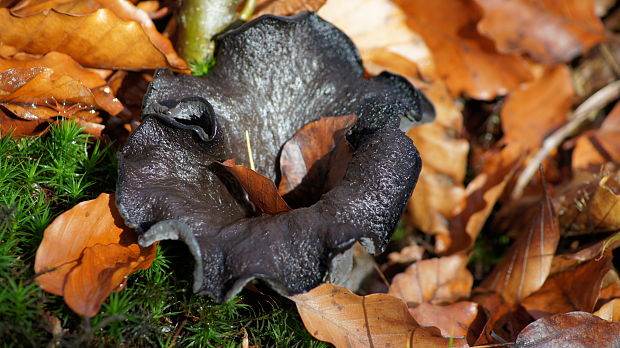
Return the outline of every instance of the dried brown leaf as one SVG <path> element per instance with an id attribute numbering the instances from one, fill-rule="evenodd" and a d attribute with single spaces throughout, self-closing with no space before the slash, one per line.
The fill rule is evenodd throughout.
<path id="1" fill-rule="evenodd" d="M 38 136 L 46 132 L 51 121 L 45 119 L 29 120 L 25 120 L 14 116 L 11 112 L 7 111 L 0 107 L 0 135 L 4 136 L 10 133 L 13 137 L 30 136 Z"/>
<path id="2" fill-rule="evenodd" d="M 602 282 L 605 275 L 611 268 L 611 258 L 608 256 L 599 260 L 595 259 L 569 270 L 554 275 L 549 277 L 541 288 L 523 300 L 521 303 L 535 319 L 555 314 L 576 311 L 592 312 L 599 297 Z"/>
<path id="3" fill-rule="evenodd" d="M 414 308 L 409 308 L 409 311 L 413 317 L 421 326 L 426 327 L 430 326 L 439 328 L 443 337 L 465 337 L 470 344 L 473 344 L 480 333 L 479 331 L 486 320 L 485 316 L 479 309 L 479 304 L 472 302 L 463 301 L 444 306 L 423 303 Z"/>
<path id="4" fill-rule="evenodd" d="M 593 0 L 565 0 L 560 2 L 552 0 L 474 0 L 483 9 L 484 15 L 478 26 L 479 32 L 490 37 L 494 40 L 499 51 L 506 53 L 526 53 L 535 59 L 548 64 L 556 64 L 569 61 L 592 47 L 596 44 L 606 39 L 603 24 L 595 13 L 595 8 Z"/>
<path id="5" fill-rule="evenodd" d="M 98 106 L 112 115 L 116 115 L 123 110 L 123 105 L 114 95 L 104 79 L 98 74 L 88 69 L 82 67 L 69 56 L 58 52 L 51 52 L 42 57 L 34 56 L 26 54 L 17 54 L 9 58 L 0 58 L 0 72 L 14 68 L 19 69 L 26 69 L 38 67 L 44 67 L 52 69 L 55 74 L 68 76 L 81 83 L 85 86 L 90 89 Z"/>
<path id="6" fill-rule="evenodd" d="M 471 300 L 482 306 L 487 314 L 488 319 L 475 343 L 477 345 L 483 345 L 496 343 L 507 342 L 514 341 L 520 331 L 530 323 L 532 319 L 526 311 L 521 307 L 515 307 L 509 304 L 498 294 L 494 292 L 478 292 Z"/>
<path id="7" fill-rule="evenodd" d="M 31 68 L 29 69 L 11 69 L 0 73 L 0 104 L 17 116 L 27 120 L 46 119 L 57 116 L 76 118 L 91 119 L 94 115 L 94 110 L 96 102 L 90 90 L 80 82 L 68 76 L 54 74 L 54 70 L 47 68 Z"/>
<path id="8" fill-rule="evenodd" d="M 412 306 L 426 302 L 430 302 L 434 304 L 451 303 L 457 300 L 469 297 L 473 281 L 473 277 L 466 267 L 468 261 L 468 257 L 464 255 L 453 255 L 439 258 L 428 259 L 417 262 L 408 267 L 405 272 L 396 275 L 393 279 L 388 294 L 402 299 Z"/>
<path id="9" fill-rule="evenodd" d="M 282 15 L 284 16 L 293 15 L 303 11 L 307 11 L 316 12 L 327 0 L 257 0 L 254 13 L 254 17 L 266 14 Z"/>
<path id="10" fill-rule="evenodd" d="M 587 170 L 593 172 L 599 172 L 602 165 L 608 162 L 620 163 L 620 103 L 617 103 L 604 121 L 599 129 L 591 131 L 585 132 L 577 138 L 575 146 L 572 155 L 572 167 L 574 171 L 583 170 Z"/>
<path id="11" fill-rule="evenodd" d="M 236 178 L 248 195 L 250 200 L 263 212 L 269 214 L 276 214 L 291 210 L 289 206 L 279 194 L 274 182 L 270 179 L 256 172 L 249 168 L 239 165 L 235 165 L 233 160 L 228 160 L 219 164 Z"/>
<path id="12" fill-rule="evenodd" d="M 346 133 L 357 121 L 357 115 L 347 115 L 334 117 L 324 117 L 305 125 L 289 140 L 283 146 L 280 157 L 281 179 L 278 188 L 278 193 L 283 196 L 302 197 L 314 196 L 318 197 L 332 188 L 344 177 L 348 163 L 352 157 L 353 149 L 346 139 Z"/>
<path id="13" fill-rule="evenodd" d="M 595 315 L 607 321 L 620 322 L 620 298 L 616 298 L 604 304 L 600 309 L 593 313 Z"/>
<path id="14" fill-rule="evenodd" d="M 465 0 L 438 0 L 434 1 L 414 0 L 396 0 L 395 2 L 408 14 L 408 25 L 415 31 L 421 35 L 433 54 L 435 63 L 439 75 L 443 79 L 454 96 L 464 93 L 476 99 L 490 100 L 500 95 L 504 95 L 524 82 L 532 78 L 530 68 L 524 59 L 518 55 L 502 54 L 497 52 L 492 41 L 478 33 L 476 25 L 482 14 L 473 2 Z"/>
<path id="15" fill-rule="evenodd" d="M 549 273 L 551 265 L 560 237 L 558 219 L 549 196 L 546 192 L 540 205 L 539 211 L 531 223 L 529 229 L 521 234 L 489 276 L 481 284 L 482 288 L 491 289 L 501 294 L 509 304 L 515 305 L 539 289 L 544 283 Z"/>
<path id="16" fill-rule="evenodd" d="M 565 123 L 572 106 L 575 94 L 569 70 L 565 65 L 548 68 L 540 78 L 516 89 L 509 94 L 501 111 L 501 119 L 505 142 L 511 144 L 516 142 L 522 145 L 526 149 L 536 149 L 540 148 L 545 137 Z"/>
<path id="17" fill-rule="evenodd" d="M 385 294 L 376 294 L 365 296 L 358 296 L 347 289 L 329 284 L 324 284 L 306 293 L 290 297 L 296 304 L 300 315 L 306 328 L 315 338 L 332 343 L 337 347 L 403 347 L 407 346 L 416 347 L 468 347 L 464 339 L 454 339 L 451 343 L 449 338 L 442 337 L 439 330 L 435 328 L 423 328 L 419 326 L 409 313 L 406 305 L 402 300 Z"/>
<path id="18" fill-rule="evenodd" d="M 620 335 L 620 323 L 606 321 L 592 314 L 583 312 L 572 312 L 570 313 L 560 314 L 540 319 L 527 326 L 519 335 L 516 341 L 516 347 L 526 347 L 530 348 L 541 347 L 549 348 L 582 347 L 617 347 L 620 343 L 619 339 Z"/>
<path id="19" fill-rule="evenodd" d="M 155 257 L 156 249 L 154 245 L 144 249 L 137 245 L 137 236 L 134 231 L 124 226 L 122 218 L 116 209 L 113 196 L 106 194 L 102 194 L 96 199 L 80 203 L 54 220 L 45 231 L 42 242 L 37 251 L 35 261 L 36 282 L 45 290 L 60 296 L 64 296 L 68 305 L 79 314 L 89 317 L 94 315 L 107 295 L 124 281 L 124 277 L 133 271 L 149 267 Z"/>
<path id="20" fill-rule="evenodd" d="M 171 43 L 164 36 L 157 37 L 147 34 L 155 29 L 149 26 L 145 27 L 134 21 L 131 15 L 125 16 L 133 20 L 124 20 L 110 9 L 102 8 L 93 13 L 84 15 L 74 15 L 51 10 L 24 16 L 14 15 L 7 9 L 0 9 L 0 39 L 5 44 L 14 46 L 22 51 L 35 54 L 44 54 L 55 51 L 67 54 L 84 66 L 115 69 L 151 69 L 161 67 L 168 67 L 186 69 L 185 63 L 171 49 Z"/>

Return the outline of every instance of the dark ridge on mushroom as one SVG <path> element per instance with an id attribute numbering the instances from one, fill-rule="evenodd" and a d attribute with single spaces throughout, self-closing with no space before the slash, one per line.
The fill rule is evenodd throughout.
<path id="1" fill-rule="evenodd" d="M 179 239 L 186 242 L 196 259 L 194 290 L 211 296 L 219 301 L 230 299 L 252 278 L 263 279 L 284 296 L 306 291 L 322 282 L 327 272 L 340 268 L 335 263 L 357 239 L 373 254 L 384 250 L 417 180 L 421 167 L 420 158 L 411 140 L 398 128 L 404 118 L 415 125 L 428 120 L 428 100 L 402 77 L 387 73 L 365 80 L 358 52 L 346 35 L 314 14 L 305 13 L 294 17 L 263 16 L 221 37 L 216 55 L 217 65 L 206 77 L 177 76 L 166 70 L 157 71 L 144 100 L 143 120 L 119 155 L 119 178 L 117 188 L 117 205 L 128 225 L 139 230 L 142 246 L 164 239 Z M 249 131 L 258 172 L 273 179 L 277 176 L 277 158 L 282 145 L 303 125 L 322 117 L 357 113 L 359 120 L 348 137 L 356 149 L 343 180 L 313 205 L 274 215 L 258 215 L 233 179 L 223 177 L 212 164 L 233 158 L 248 166 L 244 131 Z"/>

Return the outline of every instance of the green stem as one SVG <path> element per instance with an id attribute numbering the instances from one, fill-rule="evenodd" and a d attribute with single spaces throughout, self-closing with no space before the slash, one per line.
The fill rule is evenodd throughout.
<path id="1" fill-rule="evenodd" d="M 182 0 L 179 15 L 179 35 L 177 47 L 182 57 L 189 63 L 199 63 L 208 61 L 213 57 L 214 51 L 214 43 L 211 38 L 234 21 L 236 13 L 235 12 L 239 0 Z"/>
<path id="2" fill-rule="evenodd" d="M 241 12 L 240 13 L 239 18 L 243 21 L 248 21 L 252 16 L 254 12 L 254 10 L 256 6 L 256 0 L 246 0 L 243 8 Z"/>

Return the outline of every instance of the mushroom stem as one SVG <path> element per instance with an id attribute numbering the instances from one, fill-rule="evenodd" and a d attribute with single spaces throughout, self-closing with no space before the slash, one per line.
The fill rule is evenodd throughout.
<path id="1" fill-rule="evenodd" d="M 204 64 L 213 58 L 215 46 L 212 37 L 228 26 L 231 22 L 235 21 L 236 9 L 239 0 L 183 0 L 181 4 L 179 15 L 179 38 L 177 43 L 178 49 L 182 57 L 190 63 L 197 64 Z"/>

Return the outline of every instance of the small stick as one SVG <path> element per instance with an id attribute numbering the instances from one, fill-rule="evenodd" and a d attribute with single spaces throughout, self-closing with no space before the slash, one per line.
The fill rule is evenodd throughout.
<path id="1" fill-rule="evenodd" d="M 512 193 L 512 198 L 517 199 L 521 197 L 525 188 L 529 183 L 544 159 L 567 138 L 584 123 L 592 113 L 598 111 L 620 96 L 620 79 L 609 84 L 596 92 L 583 102 L 574 112 L 571 120 L 544 140 L 542 148 L 537 153 L 520 175 Z"/>
<path id="2" fill-rule="evenodd" d="M 255 167 L 253 158 L 253 154 L 248 130 L 245 130 L 246 143 L 247 147 L 248 154 L 250 165 L 250 169 L 254 171 L 255 171 Z"/>

